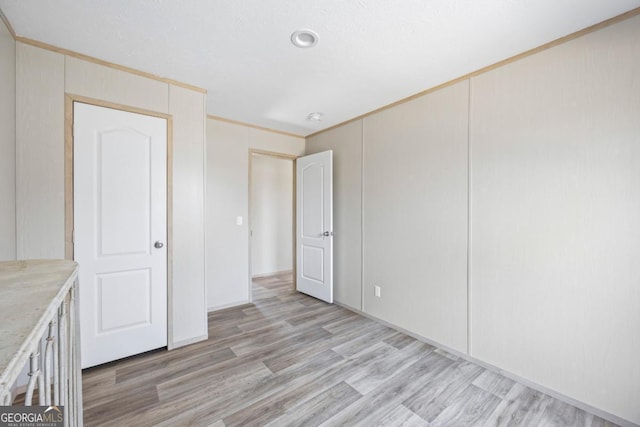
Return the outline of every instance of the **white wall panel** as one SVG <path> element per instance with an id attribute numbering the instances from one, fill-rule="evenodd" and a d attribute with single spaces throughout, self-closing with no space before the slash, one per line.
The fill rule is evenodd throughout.
<path id="1" fill-rule="evenodd" d="M 249 302 L 249 235 L 248 224 L 249 178 L 248 161 L 250 148 L 286 154 L 300 155 L 304 153 L 304 139 L 289 136 L 213 119 L 207 119 L 207 194 L 206 198 L 207 214 L 207 260 L 208 306 L 209 310 Z M 236 225 L 238 215 L 242 217 L 244 223 L 240 226 Z"/>
<path id="2" fill-rule="evenodd" d="M 15 78 L 16 64 L 16 43 L 3 22 L 0 22 L 0 260 L 14 260 L 16 255 L 15 178 L 15 94 L 16 82 Z"/>
<path id="3" fill-rule="evenodd" d="M 468 81 L 464 81 L 398 106 L 364 118 L 364 255 L 363 306 L 365 312 L 462 352 L 467 350 L 467 267 L 468 141 Z M 374 297 L 374 285 L 381 286 L 381 298 Z"/>
<path id="4" fill-rule="evenodd" d="M 20 43 L 16 43 L 16 187 L 17 255 L 18 259 L 39 258 L 64 258 L 64 55 Z"/>
<path id="5" fill-rule="evenodd" d="M 579 400 L 640 424 L 640 370 L 637 363 L 640 352 L 640 119 L 640 16 L 623 22 L 471 79 L 471 134 L 472 158 L 472 306 L 472 355 L 514 373 Z"/>
<path id="6" fill-rule="evenodd" d="M 247 221 L 248 209 L 248 132 L 247 127 L 209 119 L 207 123 L 207 203 L 206 207 L 207 217 L 207 231 L 208 307 L 213 308 L 249 302 L 248 227 Z M 240 226 L 236 225 L 237 216 L 242 216 L 244 223 Z"/>
<path id="7" fill-rule="evenodd" d="M 169 103 L 168 99 L 169 93 L 168 84 L 163 82 L 147 78 L 130 73 L 83 60 L 69 56 L 65 56 L 65 89 L 67 93 L 80 95 L 101 100 L 107 100 L 114 103 L 145 109 L 157 112 L 167 112 Z"/>
<path id="8" fill-rule="evenodd" d="M 306 154 L 312 154 L 328 150 L 333 150 L 334 216 L 334 299 L 338 302 L 359 310 L 362 310 L 362 282 L 361 278 L 362 266 L 362 126 L 362 120 L 358 120 L 306 139 Z"/>
<path id="9" fill-rule="evenodd" d="M 173 299 L 172 332 L 173 342 L 178 344 L 189 342 L 207 337 L 205 262 L 204 190 L 205 186 L 205 94 L 170 84 L 169 112 L 173 117 L 173 246 L 172 250 L 173 264 Z"/>
<path id="10" fill-rule="evenodd" d="M 172 85 L 170 94 L 168 84 L 80 60 L 17 42 L 16 69 L 16 124 L 17 252 L 19 258 L 64 258 L 64 114 L 65 92 L 109 102 L 171 114 L 173 118 L 173 290 L 172 323 L 170 327 L 171 347 L 203 339 L 207 337 L 204 237 L 204 137 L 205 117 L 204 94 Z"/>

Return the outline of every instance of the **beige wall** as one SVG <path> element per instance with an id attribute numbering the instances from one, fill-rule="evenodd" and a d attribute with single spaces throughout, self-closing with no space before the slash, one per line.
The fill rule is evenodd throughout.
<path id="1" fill-rule="evenodd" d="M 307 138 L 307 153 L 333 148 L 335 164 L 348 164 L 356 170 L 364 163 L 363 210 L 358 210 L 357 172 L 345 179 L 346 168 L 335 167 L 336 200 L 349 193 L 353 204 L 346 212 L 336 205 L 335 220 L 357 224 L 358 215 L 363 217 L 364 278 L 361 282 L 355 274 L 346 282 L 336 281 L 336 301 L 358 308 L 357 303 L 347 302 L 345 295 L 364 294 L 363 311 L 452 348 L 466 352 L 466 333 L 473 357 L 601 411 L 640 424 L 640 372 L 637 361 L 640 348 L 640 266 L 636 257 L 640 250 L 640 20 L 638 16 L 341 127 Z M 346 266 L 358 262 L 357 250 L 336 251 L 335 278 L 345 277 Z M 372 285 L 382 286 L 382 298 L 374 298 Z M 467 282 L 466 250 L 469 254 L 469 278 Z M 363 125 L 363 136 L 354 130 Z"/>
<path id="2" fill-rule="evenodd" d="M 247 216 L 248 208 L 248 128 L 219 121 L 207 119 L 207 181 L 206 190 L 207 234 L 206 238 L 208 274 L 207 278 L 208 298 L 208 306 L 211 309 L 249 302 L 248 272 L 249 267 L 248 234 Z M 242 216 L 244 223 L 240 226 L 236 225 L 237 216 Z"/>
<path id="3" fill-rule="evenodd" d="M 205 130 L 206 117 L 205 94 L 169 84 L 169 102 L 168 111 L 173 119 L 173 178 L 172 182 L 173 212 L 172 236 L 173 240 L 172 258 L 173 280 L 173 314 L 173 341 L 178 344 L 208 338 L 206 278 L 205 233 L 205 219 L 206 139 Z"/>
<path id="4" fill-rule="evenodd" d="M 249 149 L 255 149 L 300 156 L 304 154 L 304 139 L 266 131 L 213 119 L 207 119 L 207 163 L 206 216 L 207 228 L 207 268 L 208 306 L 210 310 L 241 304 L 250 301 L 249 284 L 249 231 L 248 226 L 249 204 Z M 235 223 L 239 215 L 243 218 L 243 224 L 239 226 Z"/>
<path id="5" fill-rule="evenodd" d="M 15 246 L 16 225 L 15 210 L 15 86 L 15 40 L 0 19 L 0 260 L 14 260 L 16 255 Z"/>
<path id="6" fill-rule="evenodd" d="M 468 85 L 466 81 L 435 93 L 350 123 L 307 139 L 307 154 L 334 149 L 334 210 L 335 234 L 334 277 L 336 301 L 354 308 L 463 352 L 467 349 L 467 310 L 466 281 L 467 245 L 467 145 Z M 374 286 L 381 286 L 381 298 L 374 297 Z"/>
<path id="7" fill-rule="evenodd" d="M 463 352 L 469 343 L 470 355 L 597 408 L 640 424 L 640 372 L 636 360 L 640 350 L 640 272 L 635 254 L 640 253 L 640 120 L 640 17 L 636 17 L 377 114 L 307 139 L 309 153 L 333 149 L 335 162 L 336 300 Z M 248 149 L 253 148 L 301 155 L 304 151 L 303 140 L 209 119 L 204 149 L 204 96 L 186 90 L 18 43 L 16 49 L 16 192 L 18 235 L 16 245 L 18 257 L 62 257 L 64 253 L 64 219 L 63 154 L 64 92 L 70 92 L 174 115 L 174 236 L 174 293 L 181 294 L 174 312 L 174 339 L 183 343 L 207 336 L 203 304 L 219 307 L 248 301 Z M 12 156 L 11 120 L 0 131 L 2 160 Z M 13 44 L 0 27 L 2 67 L 11 60 Z M 11 209 L 4 206 L 0 218 L 11 236 Z M 3 241 L 0 248 L 8 258 L 13 254 L 11 242 Z M 12 202 L 11 184 L 2 182 L 0 189 Z M 373 297 L 372 285 L 382 286 L 382 298 Z M 10 85 L 11 64 L 0 74 Z M 12 113 L 11 103 L 2 95 L 2 107 Z M 11 162 L 1 171 L 12 181 Z M 471 270 L 466 280 L 466 249 Z M 242 226 L 235 225 L 237 215 L 245 218 Z M 205 264 L 208 274 L 205 300 Z M 465 241 L 470 226 L 470 245 Z"/>
<path id="8" fill-rule="evenodd" d="M 364 118 L 364 177 L 363 182 L 364 216 L 364 246 L 363 307 L 366 312 L 462 352 L 467 350 L 467 308 L 466 285 L 467 243 L 467 153 L 468 81 L 455 85 L 368 117 Z M 381 286 L 381 298 L 374 296 L 374 285 Z"/>
<path id="9" fill-rule="evenodd" d="M 306 140 L 306 154 L 312 154 L 333 149 L 334 239 L 334 298 L 337 302 L 362 311 L 362 290 L 361 286 L 362 268 L 362 121 L 358 120 L 339 127 L 329 132 L 321 133 Z"/>
<path id="10" fill-rule="evenodd" d="M 288 271 L 293 269 L 293 203 L 293 160 L 263 155 L 253 154 L 251 160 L 251 185 L 250 224 L 252 276 Z"/>
<path id="11" fill-rule="evenodd" d="M 16 62 L 16 136 L 17 253 L 19 258 L 64 258 L 64 113 L 65 93 L 93 98 L 100 100 L 172 115 L 173 119 L 173 212 L 172 281 L 169 338 L 170 348 L 207 338 L 204 238 L 204 125 L 205 115 L 204 94 L 81 60 L 21 43 L 17 43 Z"/>
<path id="12" fill-rule="evenodd" d="M 637 259 L 640 253 L 640 16 L 477 77 L 471 80 L 472 214 L 471 279 L 472 355 L 587 403 L 640 424 L 640 264 Z"/>
<path id="13" fill-rule="evenodd" d="M 17 259 L 42 258 L 64 258 L 64 83 L 64 56 L 17 42 L 16 63 L 16 171 Z"/>

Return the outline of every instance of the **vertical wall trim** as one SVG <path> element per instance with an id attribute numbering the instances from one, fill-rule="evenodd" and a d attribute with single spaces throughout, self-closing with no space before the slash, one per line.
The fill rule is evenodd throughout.
<path id="1" fill-rule="evenodd" d="M 73 133 L 74 109 L 74 101 L 72 97 L 65 93 L 65 131 L 64 164 L 64 171 L 65 189 L 64 193 L 65 201 L 65 259 L 74 260 L 74 194 L 73 195 L 74 187 L 74 137 Z"/>
<path id="2" fill-rule="evenodd" d="M 364 187 L 364 167 L 365 163 L 364 160 L 365 134 L 364 117 L 361 120 L 361 159 L 360 157 L 361 165 L 360 197 L 361 231 L 361 284 L 360 282 L 361 290 L 361 301 L 360 308 L 362 312 L 365 312 L 364 299 L 365 301 L 365 281 L 364 252 L 365 248 L 364 243 Z"/>
<path id="3" fill-rule="evenodd" d="M 251 208 L 250 204 L 251 198 L 251 189 L 249 189 L 247 196 L 247 200 L 245 216 L 247 220 L 247 256 L 248 262 L 246 267 L 247 269 L 248 302 L 253 304 L 253 293 L 251 265 L 252 261 L 251 254 L 251 220 L 250 216 Z M 251 177 L 252 169 L 252 155 L 250 149 L 248 155 L 247 167 L 249 176 L 248 179 L 248 185 L 251 186 L 252 175 Z M 251 148 L 251 134 L 249 126 L 244 128 L 245 134 L 246 147 Z"/>
<path id="4" fill-rule="evenodd" d="M 174 297 L 174 283 L 173 276 L 174 272 L 173 265 L 173 166 L 174 149 L 173 144 L 173 120 L 171 116 L 168 116 L 167 121 L 167 325 L 168 329 L 167 338 L 167 348 L 170 350 L 177 347 L 174 338 L 174 309 L 173 305 Z"/>
<path id="5" fill-rule="evenodd" d="M 171 350 L 177 347 L 174 335 L 174 312 L 173 301 L 174 297 L 173 278 L 174 271 L 173 270 L 173 207 L 173 143 L 167 147 L 167 228 L 167 321 L 167 350 Z M 171 104 L 171 84 L 166 84 L 167 98 L 166 112 L 169 113 Z M 168 120 L 167 134 L 167 138 L 173 140 L 173 125 L 171 120 Z"/>
<path id="6" fill-rule="evenodd" d="M 252 241 L 253 219 L 252 211 L 253 207 L 252 199 L 253 201 L 253 154 L 251 149 L 249 147 L 248 154 L 248 189 L 247 212 L 247 216 L 246 221 L 248 229 L 247 231 L 248 245 L 247 257 L 248 259 L 248 276 L 249 280 L 248 289 L 249 302 L 252 302 L 253 288 L 253 265 L 252 267 L 253 259 L 252 255 L 253 247 Z M 297 250 L 296 245 L 293 250 Z"/>
<path id="7" fill-rule="evenodd" d="M 297 158 L 292 160 L 292 231 L 292 279 L 292 290 L 297 290 L 297 276 L 298 272 L 297 263 L 298 262 L 297 255 Z M 303 155 L 306 155 L 306 139 L 305 142 L 305 150 Z"/>
<path id="8" fill-rule="evenodd" d="M 173 212 L 173 143 L 171 147 L 167 147 L 167 156 L 171 149 L 171 157 L 167 157 L 167 178 L 171 177 L 170 185 L 167 188 L 167 281 L 167 350 L 172 350 L 177 347 L 173 331 L 173 324 L 174 322 L 173 313 L 174 308 L 173 301 Z M 167 84 L 167 113 L 171 111 L 171 85 Z M 173 142 L 173 123 L 167 120 L 167 139 L 170 134 Z M 171 221 L 168 220 L 171 213 Z"/>
<path id="9" fill-rule="evenodd" d="M 202 202 L 203 218 L 202 222 L 203 226 L 203 233 L 202 237 L 203 245 L 203 271 L 204 287 L 203 291 L 204 319 L 208 336 L 208 281 L 207 242 L 206 238 L 207 234 L 207 211 L 207 202 L 206 198 L 207 192 L 207 140 L 206 125 L 207 127 L 206 104 L 207 97 L 205 93 L 203 96 L 203 108 L 204 116 L 202 130 L 203 151 L 203 156 L 202 160 L 203 164 L 203 183 Z"/>
<path id="10" fill-rule="evenodd" d="M 18 127 L 17 104 L 18 78 L 17 68 L 18 60 L 18 50 L 17 43 L 14 43 L 14 103 L 14 117 L 13 124 L 14 130 L 13 134 L 14 156 L 14 192 L 13 196 L 14 210 L 14 216 L 13 220 L 14 226 L 14 238 L 13 251 L 14 259 L 18 259 L 18 205 L 17 201 L 18 187 L 18 172 L 17 168 L 18 162 L 18 142 L 17 133 Z M 0 16 L 4 16 L 1 10 L 0 11 Z M 8 24 L 8 20 L 5 20 L 5 25 Z M 14 42 L 15 40 L 15 33 L 13 33 Z M 11 29 L 9 24 L 7 28 Z"/>
<path id="11" fill-rule="evenodd" d="M 468 149 L 467 170 L 468 177 L 467 198 L 467 258 L 467 354 L 472 356 L 472 297 L 471 268 L 472 270 L 471 254 L 472 225 L 471 221 L 472 213 L 472 163 L 471 150 L 472 150 L 471 139 L 471 78 L 469 78 L 468 83 L 467 138 Z"/>

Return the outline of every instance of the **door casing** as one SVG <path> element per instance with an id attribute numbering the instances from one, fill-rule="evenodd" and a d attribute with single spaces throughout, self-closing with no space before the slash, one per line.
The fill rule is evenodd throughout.
<path id="1" fill-rule="evenodd" d="M 171 307 L 173 306 L 172 283 L 173 260 L 172 251 L 173 246 L 172 225 L 173 221 L 172 206 L 172 181 L 172 161 L 173 155 L 172 142 L 173 128 L 171 115 L 95 99 L 78 95 L 65 93 L 65 135 L 64 158 L 64 182 L 65 236 L 65 259 L 74 260 L 74 184 L 73 177 L 74 157 L 73 114 L 73 103 L 77 102 L 134 113 L 165 119 L 167 124 L 167 147 L 166 172 L 167 204 L 166 208 L 167 228 L 166 244 L 167 250 L 167 333 L 168 350 L 173 348 L 173 324 Z"/>
<path id="2" fill-rule="evenodd" d="M 295 234 L 296 228 L 296 159 L 300 156 L 257 149 L 249 149 L 248 178 L 248 224 L 249 230 L 248 263 L 248 270 L 249 274 L 248 287 L 249 302 L 252 302 L 252 260 L 251 256 L 252 252 L 252 238 L 251 234 L 252 226 L 252 198 L 253 190 L 252 182 L 253 160 L 253 155 L 260 155 L 289 160 L 292 161 L 293 172 L 292 177 L 293 180 L 292 187 L 292 260 L 293 278 L 292 289 L 296 290 L 296 248 L 295 244 L 296 238 Z"/>

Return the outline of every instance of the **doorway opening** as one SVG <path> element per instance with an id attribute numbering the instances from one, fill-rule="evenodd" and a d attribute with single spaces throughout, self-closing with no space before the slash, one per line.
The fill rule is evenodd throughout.
<path id="1" fill-rule="evenodd" d="M 250 149 L 249 158 L 249 288 L 250 301 L 253 301 L 253 280 L 290 282 L 295 281 L 295 164 L 296 156 Z"/>

